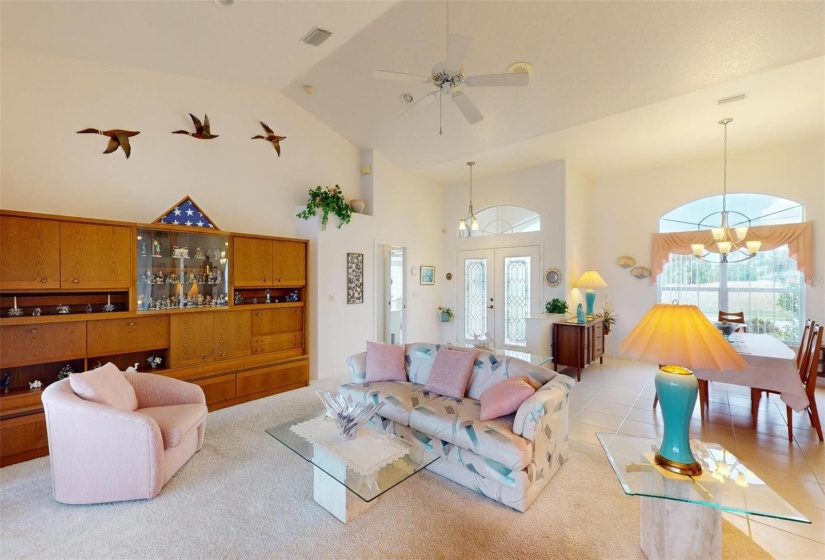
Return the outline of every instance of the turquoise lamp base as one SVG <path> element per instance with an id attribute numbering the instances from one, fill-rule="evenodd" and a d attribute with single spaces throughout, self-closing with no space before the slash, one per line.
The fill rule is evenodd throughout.
<path id="1" fill-rule="evenodd" d="M 656 463 L 664 469 L 684 475 L 694 476 L 702 473 L 702 468 L 692 455 L 689 439 L 689 425 L 698 393 L 698 382 L 690 369 L 674 366 L 663 366 L 656 375 L 655 384 L 664 420 L 664 435 L 660 449 L 655 458 Z"/>
<path id="2" fill-rule="evenodd" d="M 589 289 L 585 292 L 586 312 L 586 317 L 591 320 L 594 316 L 594 305 L 596 297 L 595 290 Z"/>

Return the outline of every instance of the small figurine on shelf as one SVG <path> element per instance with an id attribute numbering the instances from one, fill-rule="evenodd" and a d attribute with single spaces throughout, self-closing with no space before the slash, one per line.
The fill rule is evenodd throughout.
<path id="1" fill-rule="evenodd" d="M 4 393 L 8 393 L 11 379 L 11 373 L 7 372 L 0 380 L 0 389 L 1 387 Z"/>
<path id="2" fill-rule="evenodd" d="M 160 356 L 156 356 L 152 355 L 147 358 L 147 361 L 152 369 L 154 369 L 158 367 L 162 364 L 163 358 Z"/>
<path id="3" fill-rule="evenodd" d="M 72 365 L 70 364 L 66 364 L 59 372 L 58 376 L 58 380 L 61 380 L 67 378 L 70 374 L 74 373 L 74 370 Z"/>
<path id="4" fill-rule="evenodd" d="M 87 304 L 85 307 L 85 312 L 88 313 L 92 313 L 93 311 L 92 305 L 91 304 Z"/>
<path id="5" fill-rule="evenodd" d="M 157 239 L 153 239 L 152 244 L 152 256 L 155 257 L 160 257 L 161 255 L 160 243 Z"/>
<path id="6" fill-rule="evenodd" d="M 196 251 L 194 257 L 195 258 L 203 259 L 205 256 L 203 253 L 201 248 L 197 246 Z"/>
<path id="7" fill-rule="evenodd" d="M 152 284 L 153 282 L 153 277 L 150 271 L 148 269 L 144 274 L 142 278 L 143 283 L 148 284 Z"/>
<path id="8" fill-rule="evenodd" d="M 136 363 L 132 366 L 128 366 L 125 371 L 127 372 L 136 373 L 139 365 L 139 363 Z"/>
<path id="9" fill-rule="evenodd" d="M 147 256 L 148 256 L 146 242 L 142 242 L 141 245 L 141 249 L 140 256 L 144 257 Z"/>
<path id="10" fill-rule="evenodd" d="M 266 289 L 266 296 L 265 303 L 271 303 L 271 293 L 270 289 Z"/>
<path id="11" fill-rule="evenodd" d="M 111 312 L 115 310 L 115 306 L 111 303 L 111 296 L 109 293 L 107 296 L 107 304 L 103 306 L 103 310 L 106 312 Z"/>
<path id="12" fill-rule="evenodd" d="M 188 247 L 181 247 L 173 246 L 173 258 L 184 258 L 188 259 L 189 257 Z"/>
<path id="13" fill-rule="evenodd" d="M 38 307 L 36 307 L 33 311 L 32 315 L 35 316 L 41 316 L 41 309 Z"/>
<path id="14" fill-rule="evenodd" d="M 299 298 L 299 294 L 297 290 L 294 290 L 285 296 L 285 301 L 290 302 L 297 302 Z"/>
<path id="15" fill-rule="evenodd" d="M 244 299 L 241 295 L 240 292 L 236 291 L 235 293 L 234 302 L 236 305 L 240 305 L 244 303 Z"/>
<path id="16" fill-rule="evenodd" d="M 156 309 L 156 304 L 152 297 L 150 296 L 147 306 L 147 309 Z"/>
<path id="17" fill-rule="evenodd" d="M 257 304 L 258 303 L 257 298 L 258 297 L 253 297 L 252 302 L 253 304 Z"/>
<path id="18" fill-rule="evenodd" d="M 158 271 L 155 276 L 155 280 L 154 283 L 157 284 L 164 284 L 165 280 L 164 276 L 163 271 Z"/>
<path id="19" fill-rule="evenodd" d="M 38 389 L 42 387 L 42 383 L 39 379 L 29 383 L 30 390 L 34 389 Z"/>
<path id="20" fill-rule="evenodd" d="M 176 273 L 170 273 L 167 278 L 167 283 L 170 284 L 177 284 L 178 282 L 178 277 Z"/>
<path id="21" fill-rule="evenodd" d="M 197 307 L 203 307 L 204 305 L 204 298 L 202 294 L 199 294 L 197 297 Z"/>
<path id="22" fill-rule="evenodd" d="M 217 305 L 220 306 L 227 306 L 228 302 L 226 294 L 220 294 L 217 301 Z"/>
<path id="23" fill-rule="evenodd" d="M 56 310 L 58 314 L 69 314 L 70 310 L 69 306 L 63 305 L 62 304 L 57 306 Z"/>

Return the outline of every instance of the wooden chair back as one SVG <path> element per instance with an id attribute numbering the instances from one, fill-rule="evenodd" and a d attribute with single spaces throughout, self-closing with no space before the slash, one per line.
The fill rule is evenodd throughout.
<path id="1" fill-rule="evenodd" d="M 737 312 L 732 312 L 724 311 L 720 310 L 718 314 L 718 322 L 723 322 L 741 324 L 746 326 L 741 327 L 737 327 L 733 332 L 747 332 L 747 324 L 745 320 L 743 311 Z"/>
<path id="2" fill-rule="evenodd" d="M 813 324 L 808 346 L 807 359 L 803 359 L 806 371 L 805 377 L 803 381 L 809 401 L 813 402 L 815 398 L 815 392 L 817 379 L 818 361 L 818 356 L 819 350 L 822 344 L 823 334 L 823 325 L 819 325 Z"/>
<path id="3" fill-rule="evenodd" d="M 805 351 L 809 333 L 811 329 L 812 324 L 812 320 L 808 319 L 805 324 L 798 349 L 797 354 L 796 361 L 797 367 L 800 367 L 804 351 Z"/>

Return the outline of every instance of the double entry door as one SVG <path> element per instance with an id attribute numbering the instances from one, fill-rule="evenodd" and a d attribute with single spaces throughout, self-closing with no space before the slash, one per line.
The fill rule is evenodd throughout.
<path id="1" fill-rule="evenodd" d="M 527 246 L 495 249 L 458 251 L 457 344 L 472 343 L 475 336 L 493 338 L 495 348 L 522 350 L 526 347 L 526 319 L 540 314 L 541 281 L 540 252 L 539 246 Z"/>

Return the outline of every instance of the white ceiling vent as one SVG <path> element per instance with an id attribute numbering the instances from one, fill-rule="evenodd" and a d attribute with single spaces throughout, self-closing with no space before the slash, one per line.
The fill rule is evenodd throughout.
<path id="1" fill-rule="evenodd" d="M 302 40 L 304 43 L 315 46 L 319 46 L 320 45 L 331 36 L 331 32 L 316 27 L 303 37 Z"/>

